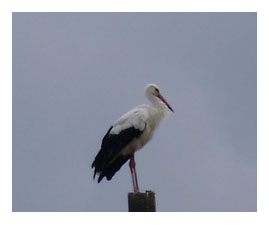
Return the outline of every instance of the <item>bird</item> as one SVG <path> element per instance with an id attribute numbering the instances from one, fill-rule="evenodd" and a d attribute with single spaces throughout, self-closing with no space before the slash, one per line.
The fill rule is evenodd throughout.
<path id="1" fill-rule="evenodd" d="M 162 95 L 159 87 L 155 84 L 148 84 L 145 88 L 145 95 L 151 103 L 151 105 L 140 105 L 126 113 L 112 124 L 103 138 L 101 144 L 101 148 L 97 154 L 91 166 L 94 170 L 93 180 L 98 173 L 98 184 L 105 176 L 107 180 L 111 180 L 117 171 L 129 160 L 129 164 L 134 192 L 139 192 L 138 180 L 137 178 L 135 158 L 135 152 L 142 148 L 147 143 L 151 140 L 161 121 L 165 119 L 169 113 L 169 110 L 173 112 L 174 111 Z"/>

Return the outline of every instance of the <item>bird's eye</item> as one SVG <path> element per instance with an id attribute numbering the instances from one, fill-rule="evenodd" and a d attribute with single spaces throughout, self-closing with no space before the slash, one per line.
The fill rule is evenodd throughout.
<path id="1" fill-rule="evenodd" d="M 157 88 L 155 88 L 155 91 L 159 92 L 159 89 Z"/>

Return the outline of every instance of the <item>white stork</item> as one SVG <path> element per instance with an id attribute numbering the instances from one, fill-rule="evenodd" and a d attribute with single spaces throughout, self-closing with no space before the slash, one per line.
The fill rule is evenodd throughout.
<path id="1" fill-rule="evenodd" d="M 102 140 L 101 149 L 96 156 L 92 164 L 92 168 L 94 168 L 94 174 L 93 178 L 95 178 L 96 173 L 99 175 L 98 180 L 98 184 L 105 176 L 109 181 L 121 167 L 125 163 L 130 159 L 129 164 L 131 172 L 134 192 L 139 192 L 134 156 L 135 152 L 143 147 L 153 136 L 154 132 L 160 123 L 169 113 L 169 109 L 173 112 L 173 110 L 161 94 L 158 86 L 154 84 L 150 84 L 145 87 L 145 94 L 152 104 L 153 105 L 141 105 L 133 109 L 125 114 L 120 118 L 111 126 Z"/>

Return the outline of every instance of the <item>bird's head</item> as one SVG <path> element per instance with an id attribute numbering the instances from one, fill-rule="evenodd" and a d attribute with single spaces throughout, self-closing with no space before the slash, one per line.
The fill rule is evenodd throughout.
<path id="1" fill-rule="evenodd" d="M 168 103 L 161 94 L 160 89 L 156 84 L 148 84 L 145 88 L 145 93 L 146 95 L 150 100 L 156 98 L 156 97 L 162 101 L 173 113 L 174 111 Z"/>

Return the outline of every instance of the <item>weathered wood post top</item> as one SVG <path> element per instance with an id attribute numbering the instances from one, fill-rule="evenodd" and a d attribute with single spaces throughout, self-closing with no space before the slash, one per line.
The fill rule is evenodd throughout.
<path id="1" fill-rule="evenodd" d="M 156 212 L 156 208 L 155 193 L 151 191 L 147 191 L 144 193 L 138 192 L 134 192 L 128 193 L 128 200 L 129 212 Z"/>

